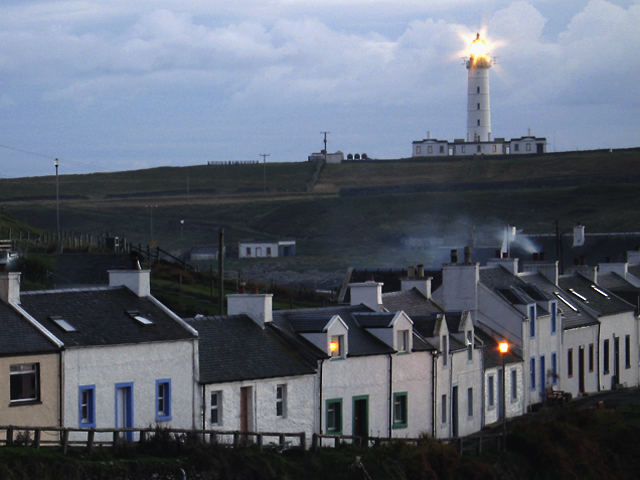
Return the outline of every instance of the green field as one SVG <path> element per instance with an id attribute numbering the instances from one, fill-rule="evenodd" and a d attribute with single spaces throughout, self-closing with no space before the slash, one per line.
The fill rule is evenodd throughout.
<path id="1" fill-rule="evenodd" d="M 424 262 L 423 251 L 407 248 L 407 239 L 450 236 L 482 238 L 485 232 L 510 223 L 530 233 L 553 232 L 555 220 L 567 229 L 580 220 L 592 231 L 640 231 L 640 149 L 623 150 L 563 153 L 526 157 L 487 157 L 417 161 L 354 162 L 325 166 L 313 184 L 314 163 L 227 165 L 178 167 L 85 175 L 60 175 L 60 207 L 62 231 L 96 235 L 108 233 L 124 236 L 134 243 L 149 244 L 151 237 L 167 250 L 198 245 L 216 245 L 218 229 L 224 227 L 227 243 L 232 249 L 240 240 L 292 238 L 297 240 L 297 257 L 278 260 L 289 269 L 341 269 L 348 265 L 397 266 L 398 262 Z M 55 176 L 0 180 L 0 206 L 19 221 L 39 229 L 55 231 Z"/>

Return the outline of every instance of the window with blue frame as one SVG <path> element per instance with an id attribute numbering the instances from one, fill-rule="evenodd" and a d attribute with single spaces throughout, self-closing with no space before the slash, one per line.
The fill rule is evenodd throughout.
<path id="1" fill-rule="evenodd" d="M 536 386 L 535 380 L 536 376 L 535 369 L 535 358 L 532 357 L 530 360 L 530 381 L 531 385 L 530 386 L 531 390 L 535 390 Z"/>
<path id="2" fill-rule="evenodd" d="M 545 356 L 543 355 L 541 356 L 540 357 L 540 390 L 543 392 L 546 386 L 546 373 Z"/>
<path id="3" fill-rule="evenodd" d="M 557 325 L 557 306 L 555 302 L 551 302 L 551 333 L 554 334 L 556 333 Z"/>
<path id="4" fill-rule="evenodd" d="M 78 404 L 79 418 L 78 422 L 80 427 L 89 428 L 95 428 L 96 424 L 95 407 L 95 385 L 79 386 Z"/>
<path id="5" fill-rule="evenodd" d="M 557 377 L 558 379 L 557 370 L 557 356 L 555 352 L 554 351 L 551 355 L 552 371 L 552 384 L 555 385 L 557 384 Z"/>
<path id="6" fill-rule="evenodd" d="M 171 379 L 160 379 L 156 381 L 156 421 L 166 421 L 171 420 L 172 416 L 171 411 Z"/>
<path id="7" fill-rule="evenodd" d="M 529 306 L 529 310 L 530 332 L 530 337 L 534 337 L 535 335 L 536 312 L 536 308 L 535 304 Z"/>

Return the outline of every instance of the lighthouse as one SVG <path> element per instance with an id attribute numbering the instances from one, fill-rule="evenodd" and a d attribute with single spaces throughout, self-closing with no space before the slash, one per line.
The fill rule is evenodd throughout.
<path id="1" fill-rule="evenodd" d="M 468 94 L 467 117 L 467 142 L 487 142 L 491 140 L 491 123 L 489 77 L 489 70 L 492 65 L 487 46 L 485 42 L 478 33 L 471 45 L 469 57 L 465 61 L 468 72 Z"/>

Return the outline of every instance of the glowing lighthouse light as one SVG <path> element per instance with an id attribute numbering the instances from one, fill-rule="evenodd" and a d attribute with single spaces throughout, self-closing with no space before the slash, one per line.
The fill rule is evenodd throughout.
<path id="1" fill-rule="evenodd" d="M 478 33 L 470 46 L 469 55 L 465 62 L 468 73 L 468 95 L 467 118 L 467 142 L 486 142 L 491 140 L 491 121 L 490 106 L 489 83 L 489 69 L 492 65 L 492 60 L 489 54 L 489 50 L 485 40 Z"/>

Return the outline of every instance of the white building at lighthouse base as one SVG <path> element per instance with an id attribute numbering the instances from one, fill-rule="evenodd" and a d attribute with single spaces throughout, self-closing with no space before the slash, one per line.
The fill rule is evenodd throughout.
<path id="1" fill-rule="evenodd" d="M 466 141 L 463 139 L 454 139 L 453 141 L 443 140 L 428 137 L 422 140 L 413 141 L 412 146 L 412 157 L 416 158 L 421 157 L 458 156 L 489 155 L 502 155 L 541 154 L 546 153 L 546 138 L 542 137 L 537 137 L 530 134 L 525 136 L 508 140 L 499 137 L 488 141 Z"/>

